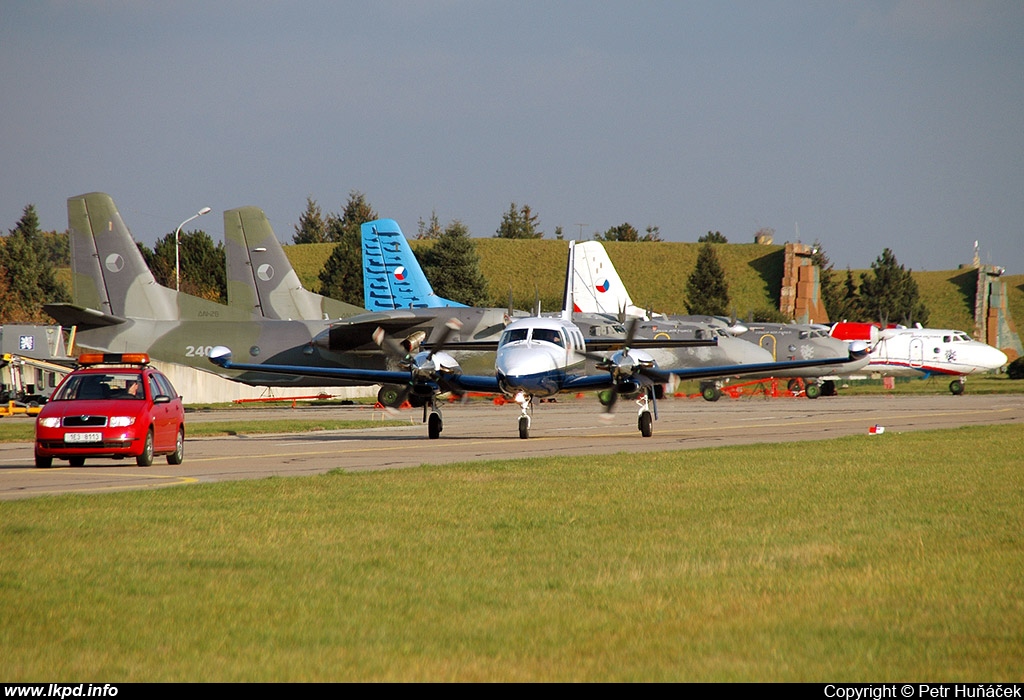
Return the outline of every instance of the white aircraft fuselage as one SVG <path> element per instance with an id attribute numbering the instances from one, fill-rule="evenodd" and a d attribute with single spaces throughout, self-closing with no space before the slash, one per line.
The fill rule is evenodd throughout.
<path id="1" fill-rule="evenodd" d="M 958 330 L 923 328 L 893 328 L 879 329 L 872 324 L 844 323 L 835 324 L 831 335 L 846 340 L 867 340 L 870 348 L 868 370 L 891 376 L 926 376 L 935 374 L 965 376 L 997 370 L 1007 364 L 1008 358 L 1000 349 L 970 338 L 967 333 Z"/>

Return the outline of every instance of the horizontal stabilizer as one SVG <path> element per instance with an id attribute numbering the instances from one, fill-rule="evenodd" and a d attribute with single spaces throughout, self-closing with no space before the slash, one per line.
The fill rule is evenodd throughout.
<path id="1" fill-rule="evenodd" d="M 43 309 L 61 325 L 66 326 L 77 326 L 79 330 L 88 330 L 94 328 L 107 327 L 127 323 L 126 319 L 104 313 L 94 309 L 67 303 L 52 303 L 43 305 Z"/>

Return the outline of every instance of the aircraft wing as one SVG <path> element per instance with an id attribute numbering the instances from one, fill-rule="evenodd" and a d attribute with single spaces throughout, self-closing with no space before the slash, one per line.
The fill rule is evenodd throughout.
<path id="1" fill-rule="evenodd" d="M 395 371 L 302 365 L 283 365 L 236 363 L 231 360 L 231 353 L 229 349 L 219 345 L 207 356 L 212 363 L 225 369 L 239 370 L 308 377 L 342 379 L 369 384 L 396 384 L 403 385 L 410 382 L 411 375 L 408 370 Z M 436 382 L 441 391 L 451 391 L 466 392 L 470 391 L 500 393 L 496 377 L 484 375 L 467 375 L 459 373 L 442 373 Z"/>
<path id="2" fill-rule="evenodd" d="M 849 356 L 825 359 L 785 361 L 732 365 L 726 365 L 715 367 L 683 368 L 664 370 L 653 368 L 644 368 L 642 374 L 660 383 L 666 383 L 673 377 L 682 380 L 692 380 L 723 377 L 735 377 L 754 374 L 771 374 L 788 370 L 844 364 L 867 358 L 866 344 L 860 342 L 856 348 L 851 345 Z"/>

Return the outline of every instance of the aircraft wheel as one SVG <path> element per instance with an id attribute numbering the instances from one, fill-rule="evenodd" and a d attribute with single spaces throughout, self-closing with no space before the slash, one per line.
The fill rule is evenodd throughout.
<path id="1" fill-rule="evenodd" d="M 721 391 L 715 385 L 707 385 L 701 388 L 701 393 L 705 401 L 713 402 L 717 401 L 721 396 Z"/>
<path id="2" fill-rule="evenodd" d="M 651 437 L 653 433 L 653 419 L 652 415 L 649 411 L 645 411 L 640 414 L 638 420 L 638 426 L 641 433 L 642 437 Z"/>
<path id="3" fill-rule="evenodd" d="M 152 428 L 147 433 L 142 453 L 136 457 L 137 466 L 147 467 L 152 465 L 154 456 L 154 438 Z"/>
<path id="4" fill-rule="evenodd" d="M 69 457 L 69 463 L 71 467 L 80 467 L 84 466 L 85 462 L 85 457 Z"/>
<path id="5" fill-rule="evenodd" d="M 961 395 L 964 391 L 964 383 L 959 380 L 952 380 L 949 386 L 950 391 L 954 395 Z"/>
<path id="6" fill-rule="evenodd" d="M 438 439 L 443 427 L 441 415 L 439 413 L 433 412 L 428 416 L 428 435 L 429 439 Z"/>
<path id="7" fill-rule="evenodd" d="M 169 465 L 179 465 L 183 463 L 184 439 L 184 428 L 179 428 L 176 441 L 175 451 L 167 456 L 166 460 Z"/>
<path id="8" fill-rule="evenodd" d="M 811 383 L 806 385 L 805 390 L 806 395 L 808 399 L 815 399 L 822 395 L 822 390 L 821 386 L 815 383 Z"/>
<path id="9" fill-rule="evenodd" d="M 529 435 L 529 418 L 526 416 L 520 416 L 518 425 L 519 429 L 519 435 L 520 439 L 528 439 Z"/>
<path id="10" fill-rule="evenodd" d="M 406 399 L 408 392 L 406 388 L 396 385 L 383 385 L 378 392 L 377 399 L 380 404 L 389 408 L 399 408 Z"/>
<path id="11" fill-rule="evenodd" d="M 838 392 L 837 393 L 836 385 L 834 380 L 826 380 L 821 384 L 822 392 L 822 396 L 836 396 Z"/>
<path id="12" fill-rule="evenodd" d="M 52 465 L 53 458 L 41 456 L 37 454 L 35 457 L 35 464 L 36 468 L 50 468 Z"/>

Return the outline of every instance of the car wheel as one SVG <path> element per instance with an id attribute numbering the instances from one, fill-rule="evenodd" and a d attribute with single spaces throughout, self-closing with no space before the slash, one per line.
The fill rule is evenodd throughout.
<path id="1" fill-rule="evenodd" d="M 184 428 L 179 428 L 176 441 L 175 451 L 166 457 L 167 463 L 170 465 L 179 465 L 183 463 L 184 439 Z"/>
<path id="2" fill-rule="evenodd" d="M 142 453 L 136 457 L 137 466 L 147 467 L 152 465 L 154 456 L 154 438 L 152 428 L 147 433 Z"/>
<path id="3" fill-rule="evenodd" d="M 35 464 L 36 468 L 50 468 L 52 465 L 53 457 L 46 457 L 36 454 L 35 457 Z"/>
<path id="4" fill-rule="evenodd" d="M 70 466 L 75 467 L 80 467 L 84 466 L 85 462 L 85 457 L 70 457 L 69 462 Z"/>

